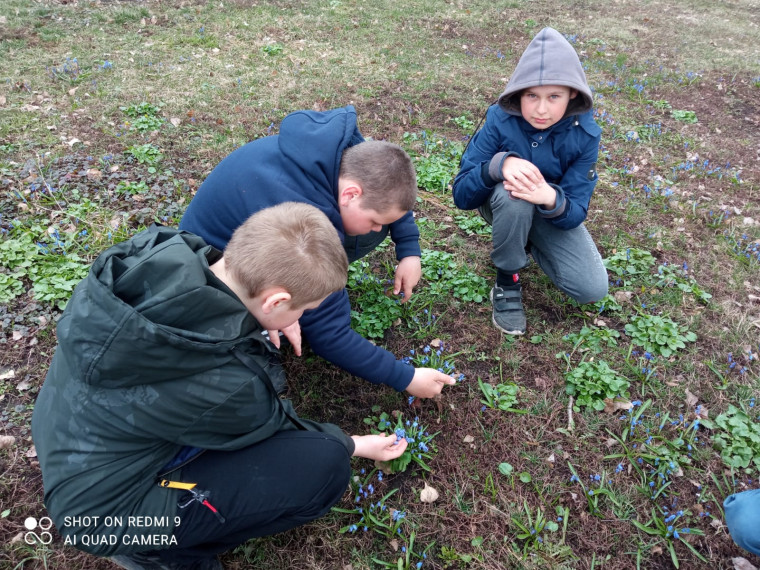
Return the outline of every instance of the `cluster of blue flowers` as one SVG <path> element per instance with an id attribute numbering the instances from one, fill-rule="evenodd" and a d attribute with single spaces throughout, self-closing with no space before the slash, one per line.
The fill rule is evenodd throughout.
<path id="1" fill-rule="evenodd" d="M 403 357 L 402 361 L 409 364 L 421 367 L 435 368 L 440 372 L 447 374 L 452 374 L 455 370 L 455 365 L 445 354 L 446 350 L 445 343 L 441 342 L 437 348 L 427 344 L 422 350 L 418 351 L 411 349 L 408 356 Z M 463 381 L 465 376 L 460 373 L 456 378 L 457 383 Z"/>
<path id="2" fill-rule="evenodd" d="M 80 75 L 82 70 L 79 65 L 77 58 L 72 58 L 66 57 L 66 58 L 61 68 L 55 67 L 46 68 L 50 77 L 53 79 L 63 79 L 71 81 L 76 80 Z"/>
<path id="3" fill-rule="evenodd" d="M 760 240 L 753 239 L 744 232 L 739 238 L 731 238 L 728 229 L 725 233 L 733 242 L 733 249 L 736 254 L 750 262 L 756 263 L 760 263 Z"/>
<path id="4" fill-rule="evenodd" d="M 676 181 L 681 173 L 694 174 L 714 177 L 720 180 L 726 177 L 737 182 L 741 180 L 739 170 L 732 167 L 730 161 L 723 166 L 717 166 L 711 165 L 709 159 L 701 160 L 697 155 L 693 158 L 680 163 L 672 168 L 672 179 Z"/>
<path id="5" fill-rule="evenodd" d="M 394 432 L 396 437 L 394 445 L 397 445 L 401 440 L 405 439 L 408 444 L 407 452 L 411 453 L 413 457 L 422 460 L 424 455 L 430 451 L 429 443 L 432 438 L 427 431 L 424 431 L 424 427 L 419 423 L 419 419 L 415 417 L 414 421 L 406 420 L 405 427 L 397 427 Z"/>

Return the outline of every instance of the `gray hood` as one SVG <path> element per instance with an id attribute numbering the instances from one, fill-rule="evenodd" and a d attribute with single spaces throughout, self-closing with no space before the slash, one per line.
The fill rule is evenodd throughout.
<path id="1" fill-rule="evenodd" d="M 530 43 L 522 55 L 504 91 L 499 97 L 498 102 L 501 108 L 511 115 L 521 115 L 519 96 L 521 91 L 530 87 L 549 85 L 559 85 L 569 87 L 578 90 L 578 96 L 570 101 L 565 117 L 584 113 L 590 110 L 593 104 L 591 91 L 587 83 L 586 77 L 577 54 L 571 44 L 557 31 L 548 27 L 541 30 Z"/>

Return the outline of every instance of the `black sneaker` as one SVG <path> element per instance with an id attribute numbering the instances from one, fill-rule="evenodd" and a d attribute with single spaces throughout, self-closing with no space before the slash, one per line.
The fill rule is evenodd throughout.
<path id="1" fill-rule="evenodd" d="M 493 323 L 498 329 L 507 334 L 514 335 L 521 335 L 525 333 L 526 329 L 526 318 L 521 299 L 521 289 L 519 286 L 514 288 L 502 288 L 497 285 L 491 291 L 491 300 L 493 307 L 492 319 Z"/>
<path id="2" fill-rule="evenodd" d="M 159 557 L 154 554 L 146 553 L 136 553 L 128 555 L 118 555 L 110 557 L 110 561 L 127 570 L 225 570 L 220 561 L 215 557 L 201 560 L 188 564 L 175 563 L 162 561 Z"/>

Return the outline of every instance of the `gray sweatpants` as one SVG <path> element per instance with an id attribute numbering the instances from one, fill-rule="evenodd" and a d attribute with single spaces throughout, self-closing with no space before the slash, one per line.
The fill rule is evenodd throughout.
<path id="1" fill-rule="evenodd" d="M 479 210 L 484 219 L 492 224 L 493 248 L 491 255 L 494 265 L 504 273 L 516 273 L 529 264 L 527 247 L 533 258 L 559 289 L 581 304 L 596 302 L 608 293 L 608 276 L 600 255 L 589 233 L 583 225 L 570 230 L 559 229 L 537 214 L 535 206 L 527 201 L 512 198 L 501 184 L 497 184 L 489 200 Z"/>

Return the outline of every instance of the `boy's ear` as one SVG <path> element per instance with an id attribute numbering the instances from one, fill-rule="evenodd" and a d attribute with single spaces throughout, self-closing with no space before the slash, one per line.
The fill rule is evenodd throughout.
<path id="1" fill-rule="evenodd" d="M 569 98 L 572 99 L 574 99 L 578 94 L 578 90 L 576 89 L 571 89 Z"/>
<path id="2" fill-rule="evenodd" d="M 339 182 L 339 204 L 344 207 L 352 200 L 359 198 L 363 195 L 363 190 L 360 184 L 352 180 L 340 179 Z"/>
<path id="3" fill-rule="evenodd" d="M 274 309 L 291 300 L 291 294 L 281 288 L 278 288 L 267 291 L 265 291 L 263 295 L 262 310 L 265 314 L 271 313 Z"/>

